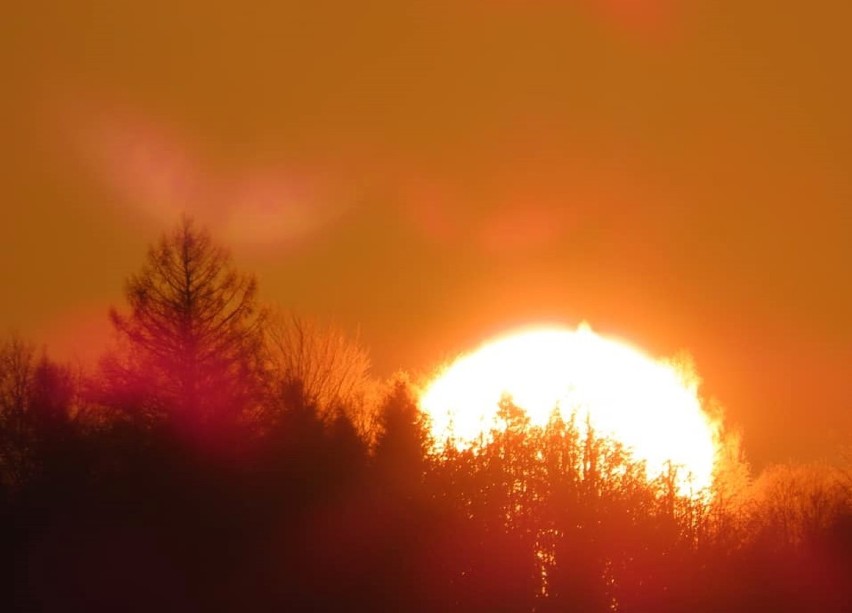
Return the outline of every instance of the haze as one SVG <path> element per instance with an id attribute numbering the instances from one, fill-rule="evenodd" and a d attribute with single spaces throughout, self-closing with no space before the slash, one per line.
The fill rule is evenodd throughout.
<path id="1" fill-rule="evenodd" d="M 7 8 L 0 42 L 3 218 L 0 228 L 0 326 L 39 340 L 58 356 L 90 358 L 108 336 L 107 308 L 120 302 L 125 277 L 138 268 L 147 245 L 188 211 L 232 249 L 241 267 L 257 273 L 264 297 L 359 330 L 379 373 L 425 370 L 503 330 L 532 323 L 589 321 L 601 333 L 629 339 L 656 356 L 690 352 L 703 379 L 702 390 L 725 407 L 727 421 L 743 429 L 746 452 L 755 464 L 835 455 L 852 439 L 852 290 L 850 286 L 852 91 L 847 78 L 852 10 L 847 2 L 794 3 L 652 0 L 626 5 L 612 0 L 517 2 L 510 0 L 344 3 L 325 0 L 263 9 L 242 6 L 225 9 L 198 2 L 148 2 L 131 7 L 102 2 L 23 4 Z"/>

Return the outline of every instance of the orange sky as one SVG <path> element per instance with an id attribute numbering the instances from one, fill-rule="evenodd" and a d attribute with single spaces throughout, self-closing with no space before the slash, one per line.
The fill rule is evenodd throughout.
<path id="1" fill-rule="evenodd" d="M 265 297 L 361 330 L 380 373 L 423 368 L 496 332 L 532 321 L 589 321 L 596 330 L 629 339 L 658 356 L 691 351 L 708 393 L 725 405 L 730 420 L 744 430 L 748 453 L 757 462 L 829 456 L 852 439 L 852 86 L 848 77 L 852 5 L 838 0 L 808 3 L 720 0 L 460 0 L 343 2 L 319 0 L 262 8 L 243 3 L 225 9 L 203 2 L 145 2 L 131 8 L 115 2 L 23 3 L 6 11 L 0 39 L 3 219 L 0 225 L 0 324 L 72 353 L 77 338 L 99 339 L 105 328 L 107 305 L 119 302 L 125 277 L 140 266 L 146 245 L 187 210 L 232 248 L 242 268 L 258 273 Z"/>

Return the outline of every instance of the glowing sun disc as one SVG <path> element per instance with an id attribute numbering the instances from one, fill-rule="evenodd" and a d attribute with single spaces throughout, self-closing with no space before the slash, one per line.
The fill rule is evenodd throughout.
<path id="1" fill-rule="evenodd" d="M 696 491 L 711 485 L 716 456 L 718 428 L 702 409 L 696 377 L 668 362 L 654 359 L 627 344 L 599 336 L 584 324 L 576 330 L 554 327 L 526 330 L 497 339 L 455 360 L 428 385 L 420 397 L 421 409 L 430 417 L 432 433 L 439 446 L 451 437 L 462 449 L 494 429 L 499 400 L 505 394 L 526 411 L 533 425 L 545 426 L 555 408 L 566 418 L 574 412 L 583 422 L 587 418 L 597 434 L 623 443 L 637 460 L 645 461 L 649 478 L 663 474 L 669 462 L 681 468 L 680 492 Z"/>

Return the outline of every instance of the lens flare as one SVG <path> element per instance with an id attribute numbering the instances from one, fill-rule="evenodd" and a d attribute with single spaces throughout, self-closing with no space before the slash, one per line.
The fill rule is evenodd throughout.
<path id="1" fill-rule="evenodd" d="M 670 463 L 680 469 L 678 487 L 682 494 L 703 490 L 711 485 L 718 445 L 719 427 L 704 411 L 698 395 L 698 380 L 694 375 L 670 362 L 655 360 L 627 344 L 600 336 L 584 323 L 576 330 L 564 328 L 546 328 L 523 331 L 488 343 L 472 353 L 461 356 L 435 377 L 420 396 L 421 409 L 430 417 L 432 433 L 439 446 L 451 439 L 462 449 L 497 428 L 496 416 L 499 400 L 505 394 L 526 411 L 533 426 L 545 426 L 555 409 L 565 418 L 575 414 L 580 424 L 588 421 L 597 435 L 619 441 L 632 452 L 633 458 L 646 463 L 648 477 L 652 479 L 666 471 Z"/>

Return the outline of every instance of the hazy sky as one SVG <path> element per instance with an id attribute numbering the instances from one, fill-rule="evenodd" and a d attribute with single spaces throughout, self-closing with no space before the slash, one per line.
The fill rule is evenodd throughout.
<path id="1" fill-rule="evenodd" d="M 103 342 L 108 304 L 120 304 L 124 278 L 141 266 L 146 246 L 187 210 L 231 248 L 241 268 L 258 274 L 264 297 L 360 330 L 381 375 L 399 368 L 420 370 L 505 328 L 543 321 L 588 322 L 599 332 L 626 338 L 657 356 L 689 350 L 704 380 L 703 391 L 723 404 L 730 421 L 744 430 L 748 454 L 757 462 L 820 457 L 852 441 L 852 87 L 850 78 L 852 5 L 848 1 L 638 0 L 462 0 L 270 3 L 271 7 L 171 1 L 22 3 L 6 8 L 0 28 L 2 215 L 0 226 L 0 326 L 33 337 L 67 356 Z"/>

